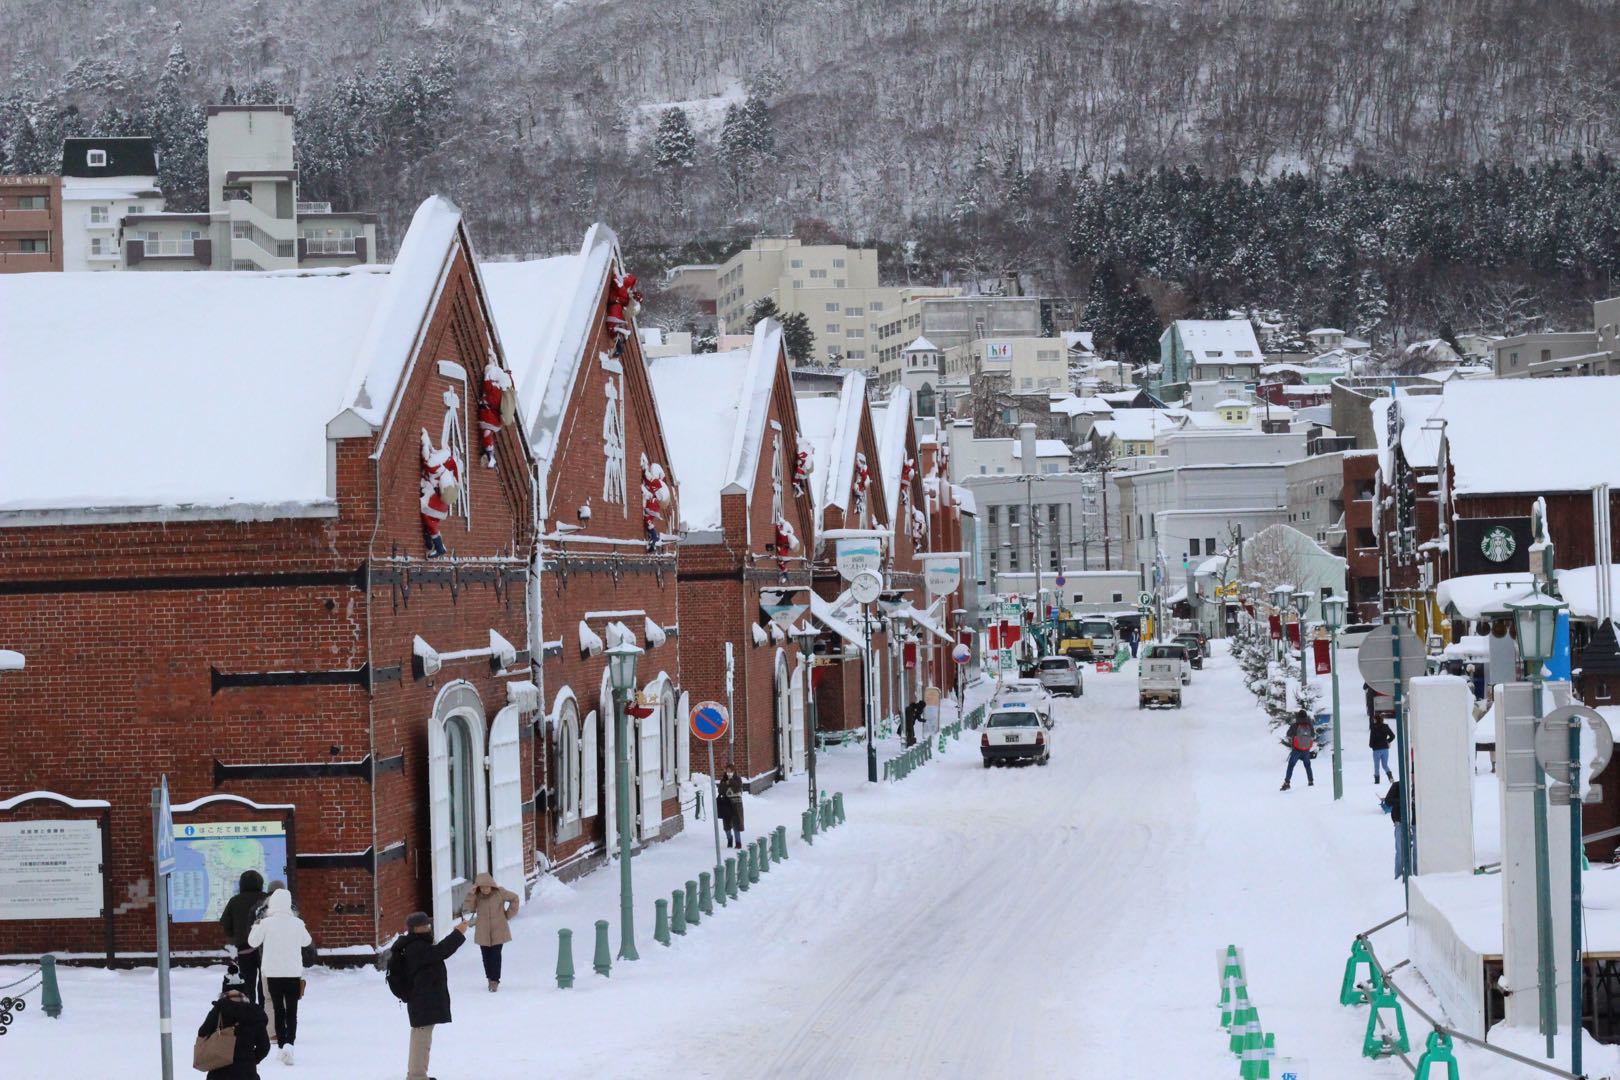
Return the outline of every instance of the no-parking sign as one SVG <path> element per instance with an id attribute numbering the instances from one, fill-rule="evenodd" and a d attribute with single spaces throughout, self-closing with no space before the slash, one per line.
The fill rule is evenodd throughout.
<path id="1" fill-rule="evenodd" d="M 716 741 L 725 735 L 729 725 L 729 716 L 724 705 L 711 701 L 704 701 L 695 706 L 690 715 L 690 728 L 694 737 L 706 742 Z"/>

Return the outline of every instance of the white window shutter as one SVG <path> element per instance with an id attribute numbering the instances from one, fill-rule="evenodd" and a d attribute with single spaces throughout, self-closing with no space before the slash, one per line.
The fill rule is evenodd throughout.
<path id="1" fill-rule="evenodd" d="M 451 863 L 449 766 L 449 751 L 443 723 L 433 718 L 428 725 L 431 863 L 432 913 L 435 938 L 447 934 L 453 922 L 454 908 L 453 873 Z"/>
<path id="2" fill-rule="evenodd" d="M 490 771 L 489 776 L 492 874 L 501 886 L 522 895 L 525 876 L 524 869 L 521 760 L 518 709 L 509 705 L 497 714 L 491 728 L 489 748 Z"/>
<path id="3" fill-rule="evenodd" d="M 599 695 L 600 707 L 598 711 L 600 730 L 598 745 L 600 749 L 600 802 L 605 831 L 604 836 L 608 851 L 616 855 L 618 849 L 617 820 L 617 794 L 616 779 L 618 762 L 617 735 L 615 708 L 606 671 L 604 673 Z M 593 770 L 588 785 L 595 783 L 597 765 L 587 759 L 587 767 Z"/>
<path id="4" fill-rule="evenodd" d="M 576 792 L 579 802 L 579 815 L 586 818 L 594 816 L 599 812 L 597 778 L 599 713 L 592 709 L 582 722 L 579 744 L 577 770 L 578 781 Z"/>
<path id="5" fill-rule="evenodd" d="M 790 736 L 791 772 L 802 773 L 806 768 L 806 734 L 805 727 L 807 695 L 809 691 L 807 676 L 808 667 L 801 660 L 795 668 L 790 686 Z"/>
<path id="6" fill-rule="evenodd" d="M 778 648 L 776 655 L 773 684 L 773 718 L 776 735 L 778 767 L 786 774 L 791 771 L 791 694 L 789 674 L 785 651 Z"/>
<path id="7" fill-rule="evenodd" d="M 678 699 L 675 729 L 677 736 L 677 781 L 683 783 L 688 782 L 691 776 L 690 755 L 690 729 L 689 725 L 690 707 L 690 695 L 683 690 Z"/>
<path id="8" fill-rule="evenodd" d="M 662 822 L 661 730 L 662 721 L 658 710 L 654 710 L 651 714 L 639 721 L 639 771 L 641 809 L 638 834 L 643 841 L 657 838 Z"/>

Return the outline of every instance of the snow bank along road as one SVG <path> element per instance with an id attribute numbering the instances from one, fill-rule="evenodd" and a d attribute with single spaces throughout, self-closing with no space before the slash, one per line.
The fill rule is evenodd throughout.
<path id="1" fill-rule="evenodd" d="M 968 736 L 899 785 L 866 785 L 862 751 L 823 754 L 822 786 L 846 792 L 850 822 L 807 849 L 796 837 L 803 782 L 779 785 L 747 806 L 752 831 L 790 822 L 791 857 L 755 889 L 666 949 L 651 941 L 651 902 L 711 862 L 714 850 L 706 822 L 635 859 L 642 960 L 601 979 L 589 973 L 591 922 L 616 918 L 616 873 L 598 873 L 568 887 L 548 880 L 516 921 L 500 994 L 487 994 L 472 945 L 451 960 L 455 1023 L 436 1032 L 433 1073 L 442 1076 L 753 1077 L 1235 1077 L 1217 1020 L 1217 950 L 1232 942 L 1245 948 L 1250 991 L 1282 1054 L 1308 1058 L 1313 1080 L 1403 1077 L 1400 1065 L 1358 1058 L 1365 1012 L 1337 1006 L 1338 981 L 1352 936 L 1401 909 L 1387 818 L 1379 813 L 1361 714 L 1346 716 L 1346 800 L 1334 807 L 1325 753 L 1314 786 L 1279 792 L 1285 753 L 1221 650 L 1190 685 L 1183 710 L 1137 711 L 1134 672 L 1087 674 L 1086 697 L 1060 700 L 1051 766 L 984 770 Z M 156 1076 L 156 997 L 153 973 L 63 969 L 64 1018 L 25 1014 L 0 1046 L 0 1076 L 69 1080 Z M 407 1022 L 375 971 L 314 972 L 302 1007 L 297 1066 L 266 1062 L 262 1074 L 348 1079 L 403 1076 Z M 219 974 L 182 969 L 176 973 L 176 1044 L 184 1060 Z M 579 984 L 565 993 L 552 983 L 557 926 L 574 928 Z"/>

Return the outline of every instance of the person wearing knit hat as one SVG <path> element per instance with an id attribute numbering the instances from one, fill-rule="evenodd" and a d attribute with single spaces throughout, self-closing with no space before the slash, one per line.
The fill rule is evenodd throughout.
<path id="1" fill-rule="evenodd" d="M 406 932 L 395 941 L 390 951 L 388 978 L 390 989 L 406 1003 L 410 1028 L 407 1080 L 426 1080 L 434 1027 L 452 1021 L 446 960 L 464 944 L 469 921 L 463 917 L 437 944 L 432 940 L 432 919 L 426 912 L 414 912 L 405 919 Z"/>

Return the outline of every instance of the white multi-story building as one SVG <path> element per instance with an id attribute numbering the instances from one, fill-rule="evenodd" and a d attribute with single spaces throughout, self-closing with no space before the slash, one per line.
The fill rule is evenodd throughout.
<path id="1" fill-rule="evenodd" d="M 975 374 L 1002 373 L 1008 378 L 1007 390 L 1014 393 L 1037 393 L 1041 391 L 1067 392 L 1069 388 L 1067 342 L 1061 337 L 1005 337 L 1001 338 L 976 338 L 945 352 L 945 367 L 947 375 L 963 377 Z"/>
<path id="2" fill-rule="evenodd" d="M 123 137 L 115 138 L 65 138 L 62 163 L 62 239 L 63 269 L 67 271 L 98 271 L 123 269 L 122 253 L 118 238 L 126 216 L 163 212 L 165 203 L 158 181 L 158 157 L 151 137 Z"/>
<path id="3" fill-rule="evenodd" d="M 300 201 L 294 153 L 293 109 L 287 105 L 220 105 L 207 107 L 209 209 L 206 213 L 127 213 L 121 234 L 124 266 L 142 270 L 265 270 L 346 266 L 377 261 L 376 214 L 333 211 L 329 203 Z"/>

